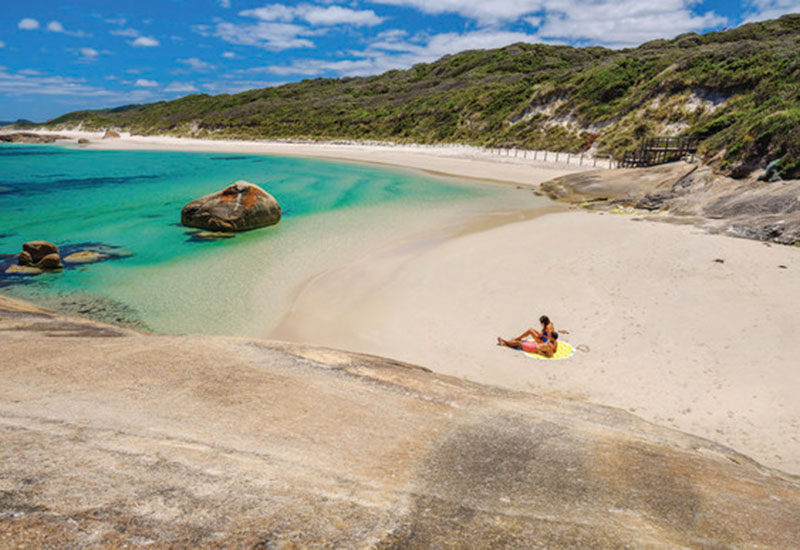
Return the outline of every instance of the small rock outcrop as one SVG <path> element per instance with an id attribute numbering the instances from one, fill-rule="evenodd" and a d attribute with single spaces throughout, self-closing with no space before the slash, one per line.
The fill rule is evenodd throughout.
<path id="1" fill-rule="evenodd" d="M 226 239 L 235 237 L 235 233 L 229 232 L 221 232 L 199 231 L 190 233 L 189 241 L 205 242 L 206 241 L 215 241 L 221 239 Z"/>
<path id="2" fill-rule="evenodd" d="M 44 271 L 40 268 L 27 265 L 10 265 L 5 271 L 6 274 L 15 275 L 36 275 L 40 274 Z"/>
<path id="3" fill-rule="evenodd" d="M 62 265 L 59 251 L 56 245 L 47 241 L 30 241 L 23 244 L 23 250 L 18 259 L 18 265 L 31 266 L 47 269 L 59 269 L 63 267 Z"/>
<path id="4" fill-rule="evenodd" d="M 62 269 L 63 267 L 59 251 L 56 245 L 47 241 L 31 241 L 23 244 L 23 251 L 18 255 L 17 260 L 18 265 L 9 267 L 5 272 L 12 274 L 38 274 L 45 270 L 55 270 Z"/>
<path id="5" fill-rule="evenodd" d="M 32 132 L 17 132 L 15 133 L 0 134 L 0 142 L 13 143 L 38 144 L 49 144 L 61 139 L 69 139 L 68 137 L 60 135 L 50 134 L 40 134 Z"/>
<path id="6" fill-rule="evenodd" d="M 115 138 L 120 138 L 120 134 L 117 132 L 113 130 L 107 130 L 104 135 L 102 139 Z"/>
<path id="7" fill-rule="evenodd" d="M 110 257 L 107 255 L 92 251 L 79 251 L 64 257 L 63 261 L 66 263 L 81 264 L 99 262 Z"/>
<path id="8" fill-rule="evenodd" d="M 618 213 L 646 215 L 656 212 L 662 220 L 687 220 L 712 232 L 789 245 L 800 244 L 800 180 L 758 181 L 754 179 L 737 180 L 715 173 L 710 166 L 676 162 L 654 167 L 588 171 L 566 175 L 543 183 L 540 188 L 553 199 L 582 206 L 592 210 L 607 210 Z"/>
<path id="9" fill-rule="evenodd" d="M 88 139 L 84 138 L 79 138 L 77 141 L 78 144 L 89 144 L 90 142 Z"/>
<path id="10" fill-rule="evenodd" d="M 188 227 L 194 227 L 216 232 L 238 232 L 277 224 L 281 217 L 281 209 L 275 198 L 258 186 L 241 180 L 220 191 L 192 201 L 186 204 L 181 213 L 181 224 Z"/>

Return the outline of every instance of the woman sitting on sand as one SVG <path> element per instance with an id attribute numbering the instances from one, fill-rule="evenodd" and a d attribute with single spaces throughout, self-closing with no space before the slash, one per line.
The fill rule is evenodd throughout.
<path id="1" fill-rule="evenodd" d="M 558 348 L 558 333 L 554 331 L 549 332 L 549 337 L 547 341 L 541 342 L 534 340 L 523 340 L 522 337 L 529 334 L 530 329 L 519 338 L 505 340 L 499 336 L 497 339 L 498 345 L 502 345 L 551 358 L 556 352 Z"/>
<path id="2" fill-rule="evenodd" d="M 513 340 L 522 340 L 527 337 L 533 338 L 538 343 L 547 343 L 551 334 L 555 331 L 554 326 L 547 315 L 542 315 L 539 319 L 543 329 L 539 331 L 533 328 L 530 328 L 522 334 Z"/>

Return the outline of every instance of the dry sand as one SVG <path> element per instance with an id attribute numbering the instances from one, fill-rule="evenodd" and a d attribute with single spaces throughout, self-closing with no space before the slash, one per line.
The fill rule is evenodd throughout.
<path id="1" fill-rule="evenodd" d="M 546 393 L 560 394 L 623 408 L 646 419 L 729 445 L 765 464 L 800 475 L 800 341 L 795 330 L 800 326 L 800 249 L 706 234 L 692 227 L 637 221 L 621 216 L 573 211 L 553 214 L 422 246 L 399 246 L 320 275 L 304 287 L 292 311 L 269 337 L 309 342 L 392 357 L 479 382 Z M 569 361 L 539 361 L 495 344 L 495 336 L 515 337 L 529 326 L 536 326 L 539 314 L 549 313 L 564 340 L 580 348 Z"/>
<path id="2" fill-rule="evenodd" d="M 306 157 L 395 166 L 425 171 L 429 173 L 489 181 L 534 185 L 553 178 L 580 170 L 590 170 L 596 161 L 587 158 L 582 161 L 573 155 L 567 163 L 563 152 L 558 158 L 560 162 L 555 162 L 556 153 L 548 152 L 547 163 L 542 160 L 544 152 L 537 152 L 537 160 L 530 157 L 530 152 L 515 151 L 499 153 L 471 146 L 443 146 L 375 144 L 356 142 L 329 142 L 307 143 L 267 141 L 210 140 L 164 136 L 132 136 L 123 132 L 120 138 L 102 139 L 102 133 L 78 131 L 42 131 L 37 133 L 68 136 L 74 140 L 81 138 L 88 139 L 91 143 L 79 147 L 104 150 L 165 150 L 195 152 L 212 152 Z M 597 168 L 608 167 L 607 159 L 596 159 Z"/>
<path id="3" fill-rule="evenodd" d="M 800 340 L 794 331 L 800 327 L 800 249 L 706 234 L 692 227 L 637 221 L 625 216 L 569 211 L 493 227 L 468 230 L 449 238 L 394 244 L 316 276 L 302 288 L 294 305 L 277 329 L 264 336 L 377 354 L 423 365 L 440 372 L 505 387 L 558 394 L 624 408 L 648 420 L 721 442 L 767 465 L 800 475 Z M 224 142 L 158 137 L 125 137 L 91 143 L 94 148 L 211 151 L 305 156 L 397 165 L 455 176 L 534 185 L 576 169 L 572 166 L 545 165 L 526 159 L 500 157 L 469 148 Z M 582 349 L 566 362 L 539 361 L 495 344 L 496 335 L 515 336 L 534 323 L 542 312 L 550 315 L 566 341 Z"/>

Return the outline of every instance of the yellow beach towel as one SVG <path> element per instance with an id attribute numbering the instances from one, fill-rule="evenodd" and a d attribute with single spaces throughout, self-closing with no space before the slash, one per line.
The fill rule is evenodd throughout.
<path id="1" fill-rule="evenodd" d="M 537 359 L 549 361 L 567 359 L 573 355 L 575 350 L 573 346 L 566 342 L 558 339 L 558 345 L 556 353 L 550 358 L 540 355 L 520 350 L 521 352 L 530 357 Z"/>

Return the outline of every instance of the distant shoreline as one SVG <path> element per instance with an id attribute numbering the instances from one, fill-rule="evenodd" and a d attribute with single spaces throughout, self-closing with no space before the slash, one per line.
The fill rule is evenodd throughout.
<path id="1" fill-rule="evenodd" d="M 400 145 L 354 142 L 322 142 L 316 143 L 272 141 L 220 140 L 188 138 L 165 136 L 139 136 L 121 133 L 121 137 L 103 139 L 103 132 L 92 132 L 73 130 L 25 130 L 32 133 L 68 136 L 70 141 L 60 140 L 57 144 L 96 150 L 127 150 L 257 154 L 314 158 L 391 166 L 422 171 L 434 175 L 464 178 L 482 181 L 529 186 L 537 186 L 543 182 L 566 174 L 593 169 L 588 163 L 582 167 L 574 164 L 547 162 L 537 159 L 498 155 L 477 147 L 467 146 Z M 78 139 L 88 139 L 89 143 L 80 145 L 76 143 Z"/>

